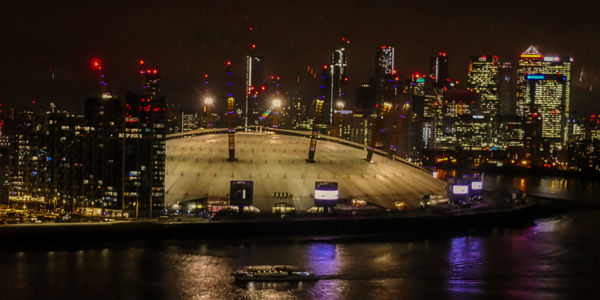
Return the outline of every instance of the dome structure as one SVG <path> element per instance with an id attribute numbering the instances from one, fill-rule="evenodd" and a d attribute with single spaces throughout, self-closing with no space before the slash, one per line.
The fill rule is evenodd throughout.
<path id="1" fill-rule="evenodd" d="M 240 180 L 253 181 L 253 205 L 263 211 L 270 211 L 275 204 L 288 203 L 300 210 L 306 210 L 314 205 L 315 182 L 338 182 L 339 199 L 358 199 L 387 208 L 392 208 L 395 201 L 403 201 L 416 208 L 423 195 L 444 193 L 446 187 L 445 183 L 435 178 L 428 172 L 420 167 L 401 160 L 392 160 L 383 155 L 374 155 L 371 163 L 365 160 L 366 152 L 361 145 L 341 140 L 318 140 L 314 164 L 306 162 L 310 141 L 305 132 L 295 131 L 288 131 L 284 134 L 269 132 L 238 132 L 235 137 L 237 162 L 228 162 L 227 134 L 219 133 L 211 133 L 199 135 L 173 135 L 167 141 L 166 180 L 166 206 L 206 197 L 225 199 L 229 197 L 230 182 Z"/>

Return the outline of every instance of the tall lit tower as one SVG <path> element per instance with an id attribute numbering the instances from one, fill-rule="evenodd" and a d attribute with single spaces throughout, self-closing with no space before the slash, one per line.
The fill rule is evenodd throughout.
<path id="1" fill-rule="evenodd" d="M 375 59 L 375 76 L 388 75 L 392 75 L 394 68 L 394 47 L 384 45 L 376 50 Z"/>
<path id="2" fill-rule="evenodd" d="M 328 114 L 327 119 L 328 124 L 333 124 L 333 115 L 336 101 L 345 99 L 345 83 L 349 80 L 346 73 L 347 65 L 347 51 L 345 47 L 341 47 L 333 50 L 332 55 L 331 64 L 329 68 L 330 85 L 329 88 L 329 99 L 325 103 L 325 110 Z M 343 40 L 349 45 L 349 41 L 344 38 Z"/>
<path id="3" fill-rule="evenodd" d="M 437 55 L 430 58 L 430 70 L 429 75 L 431 79 L 432 77 L 434 84 L 435 82 L 436 87 L 442 87 L 446 85 L 450 80 L 448 70 L 448 57 L 446 51 L 440 51 Z"/>
<path id="4" fill-rule="evenodd" d="M 568 131 L 566 127 L 569 116 L 571 65 L 574 59 L 556 56 L 544 56 L 534 46 L 530 46 L 526 51 L 522 53 L 517 72 L 517 114 L 525 119 L 534 114 L 540 118 L 542 142 L 552 149 L 559 149 L 566 143 Z"/>
<path id="5" fill-rule="evenodd" d="M 490 122 L 496 122 L 499 106 L 499 90 L 498 86 L 499 82 L 498 77 L 499 71 L 498 60 L 498 56 L 483 55 L 479 56 L 472 56 L 469 68 L 467 82 L 467 88 L 480 96 L 481 100 L 481 109 L 483 114 L 488 117 Z"/>
<path id="6" fill-rule="evenodd" d="M 95 59 L 92 59 L 91 66 L 93 70 L 94 70 L 98 77 L 98 84 L 100 85 L 101 91 L 101 98 L 104 99 L 108 99 L 112 98 L 112 96 L 108 89 L 108 85 L 105 79 L 105 75 L 104 74 L 101 60 L 97 58 L 93 58 Z"/>
<path id="7" fill-rule="evenodd" d="M 530 95 L 526 94 L 526 89 L 528 81 L 526 77 L 529 74 L 539 74 L 542 70 L 543 56 L 533 44 L 521 54 L 518 63 L 516 83 L 516 114 L 520 117 L 527 117 L 530 113 Z"/>
<path id="8" fill-rule="evenodd" d="M 390 95 L 389 91 L 394 82 L 393 80 L 394 72 L 394 47 L 384 45 L 377 49 L 375 56 L 375 74 L 374 76 L 375 102 L 381 104 L 385 100 L 389 101 L 394 99 L 384 99 L 385 97 Z M 375 109 L 372 106 L 371 109 Z M 392 95 L 396 93 L 391 93 Z"/>

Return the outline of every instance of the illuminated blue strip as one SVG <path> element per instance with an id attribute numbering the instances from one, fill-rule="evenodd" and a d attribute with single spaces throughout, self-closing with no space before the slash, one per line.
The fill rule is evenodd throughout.
<path id="1" fill-rule="evenodd" d="M 528 80 L 543 80 L 545 79 L 545 75 L 541 74 L 536 74 L 532 75 L 528 75 L 526 76 Z"/>

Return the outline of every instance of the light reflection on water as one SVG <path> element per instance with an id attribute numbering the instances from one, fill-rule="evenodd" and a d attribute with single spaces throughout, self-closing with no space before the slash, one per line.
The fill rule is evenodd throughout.
<path id="1" fill-rule="evenodd" d="M 492 190 L 521 190 L 532 196 L 545 197 L 556 199 L 565 199 L 570 200 L 600 202 L 600 197 L 596 196 L 600 194 L 600 183 L 597 179 L 577 178 L 567 178 L 548 176 L 519 176 L 488 174 L 484 174 L 484 183 L 485 189 Z"/>
<path id="2" fill-rule="evenodd" d="M 0 252 L 0 288 L 2 299 L 47 299 L 50 294 L 60 299 L 111 298 L 145 299 L 294 299 L 441 298 L 489 297 L 502 298 L 573 297 L 595 295 L 598 291 L 597 280 L 600 276 L 600 262 L 596 259 L 600 246 L 597 235 L 580 228 L 598 228 L 600 224 L 600 210 L 550 219 L 538 220 L 530 227 L 494 230 L 477 234 L 423 240 L 403 241 L 388 237 L 346 239 L 342 242 L 306 239 L 248 241 L 148 241 L 131 244 L 70 249 L 45 250 L 18 252 Z M 302 266 L 326 278 L 312 283 L 235 283 L 230 274 L 237 266 L 253 264 L 290 264 Z"/>

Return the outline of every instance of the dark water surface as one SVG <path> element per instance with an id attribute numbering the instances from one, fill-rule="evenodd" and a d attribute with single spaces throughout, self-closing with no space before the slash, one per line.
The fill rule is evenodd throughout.
<path id="1" fill-rule="evenodd" d="M 408 240 L 398 236 L 355 236 L 274 238 L 223 240 L 156 240 L 91 244 L 74 244 L 67 247 L 43 246 L 21 250 L 0 250 L 0 299 L 278 299 L 293 298 L 316 299 L 466 299 L 470 298 L 573 299 L 581 298 L 598 299 L 600 292 L 600 209 L 567 213 L 534 221 L 529 225 L 488 230 L 475 230 L 459 234 Z M 236 267 L 250 264 L 290 264 L 303 266 L 324 277 L 316 283 L 236 284 L 230 274 Z M 527 180 L 528 190 L 553 195 L 562 193 L 580 201 L 594 201 L 598 183 L 577 182 L 555 183 L 543 180 Z M 521 182 L 519 178 L 486 177 L 487 181 L 506 186 Z M 545 182 L 543 187 L 534 182 Z M 578 184 L 580 188 L 568 190 Z"/>

